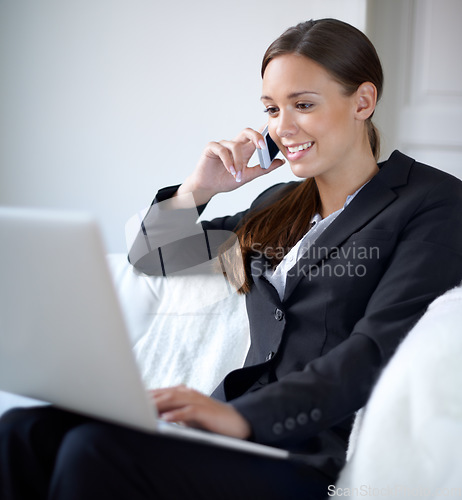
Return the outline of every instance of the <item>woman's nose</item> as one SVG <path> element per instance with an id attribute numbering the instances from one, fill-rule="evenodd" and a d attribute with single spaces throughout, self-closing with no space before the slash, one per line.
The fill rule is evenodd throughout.
<path id="1" fill-rule="evenodd" d="M 277 122 L 276 132 L 278 136 L 282 138 L 297 134 L 298 127 L 291 113 L 285 112 L 280 111 L 278 118 L 278 124 Z"/>

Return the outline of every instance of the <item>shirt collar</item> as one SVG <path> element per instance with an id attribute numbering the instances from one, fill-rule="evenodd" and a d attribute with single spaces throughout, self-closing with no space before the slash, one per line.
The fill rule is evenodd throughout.
<path id="1" fill-rule="evenodd" d="M 347 196 L 346 200 L 342 208 L 335 212 L 334 213 L 341 211 L 347 207 L 355 197 L 363 188 L 369 181 L 365 183 L 352 194 Z M 317 224 L 322 220 L 321 214 L 317 213 L 312 217 L 311 222 L 311 227 L 312 227 Z"/>

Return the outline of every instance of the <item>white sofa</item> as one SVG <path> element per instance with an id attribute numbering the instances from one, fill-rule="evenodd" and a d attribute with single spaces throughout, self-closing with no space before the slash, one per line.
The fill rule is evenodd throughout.
<path id="1" fill-rule="evenodd" d="M 462 496 L 462 286 L 448 292 L 434 302 L 421 320 L 405 339 L 379 380 L 365 409 L 359 412 L 352 432 L 347 463 L 336 485 L 329 490 L 329 496 L 372 497 L 377 498 L 425 496 L 432 499 L 441 496 Z M 129 328 L 134 351 L 146 387 L 159 387 L 182 383 L 209 394 L 228 371 L 242 365 L 249 345 L 248 325 L 243 298 L 230 290 L 222 276 L 160 278 L 148 277 L 136 273 L 123 255 L 109 255 L 108 260 Z M 0 413 L 13 406 L 33 404 L 37 402 L 0 392 Z"/>

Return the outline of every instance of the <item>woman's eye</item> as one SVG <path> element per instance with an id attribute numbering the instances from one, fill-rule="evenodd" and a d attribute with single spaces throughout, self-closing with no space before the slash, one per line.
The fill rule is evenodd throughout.
<path id="1" fill-rule="evenodd" d="M 298 103 L 297 106 L 297 108 L 302 110 L 306 110 L 310 109 L 313 105 L 312 103 Z"/>
<path id="2" fill-rule="evenodd" d="M 274 107 L 269 107 L 265 109 L 264 112 L 269 114 L 271 116 L 275 115 L 278 111 L 278 108 Z"/>

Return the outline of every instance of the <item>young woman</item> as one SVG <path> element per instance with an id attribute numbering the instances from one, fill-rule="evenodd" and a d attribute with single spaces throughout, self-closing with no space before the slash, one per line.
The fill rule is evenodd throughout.
<path id="1" fill-rule="evenodd" d="M 303 23 L 286 31 L 269 47 L 262 62 L 263 102 L 267 112 L 269 132 L 300 181 L 274 186 L 260 195 L 246 212 L 201 223 L 207 236 L 218 229 L 236 232 L 244 264 L 240 274 L 236 260 L 227 270 L 246 298 L 252 341 L 244 367 L 229 374 L 210 397 L 181 386 L 151 392 L 163 419 L 290 450 L 296 459 L 278 460 L 151 435 L 87 419 L 53 408 L 18 410 L 8 413 L 0 423 L 0 498 L 53 498 L 57 499 L 136 498 L 324 498 L 342 467 L 354 412 L 364 405 L 379 373 L 399 343 L 434 298 L 462 281 L 462 183 L 453 177 L 395 151 L 387 161 L 378 164 L 379 138 L 371 119 L 382 90 L 382 69 L 373 45 L 361 32 L 343 22 L 327 19 Z M 192 195 L 200 210 L 217 193 L 232 190 L 283 165 L 276 159 L 267 171 L 246 165 L 256 149 L 264 147 L 262 134 L 247 128 L 233 140 L 208 143 L 194 172 L 182 185 L 163 189 L 156 195 L 155 204 L 169 199 L 181 212 L 184 195 Z M 129 256 L 134 266 L 148 274 L 167 269 L 160 248 L 144 245 L 153 222 L 148 216 Z"/>

